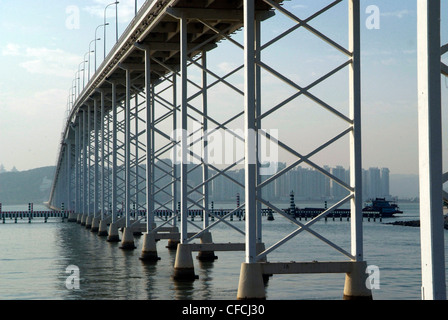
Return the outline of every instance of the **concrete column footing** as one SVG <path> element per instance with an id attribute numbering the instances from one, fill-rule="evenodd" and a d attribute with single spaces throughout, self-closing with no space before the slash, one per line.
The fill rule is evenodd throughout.
<path id="1" fill-rule="evenodd" d="M 98 232 L 99 228 L 99 218 L 95 217 L 96 218 L 92 218 L 91 231 L 92 232 Z"/>
<path id="2" fill-rule="evenodd" d="M 160 260 L 160 256 L 159 258 L 157 252 L 157 247 L 155 238 L 154 233 L 150 232 L 144 235 L 142 251 L 140 258 L 140 260 L 147 262 L 154 262 Z"/>
<path id="3" fill-rule="evenodd" d="M 127 228 L 125 227 L 123 231 L 123 235 L 121 243 L 120 249 L 127 250 L 131 250 L 136 249 L 136 247 L 134 243 L 134 239 L 133 232 L 131 228 Z"/>
<path id="4" fill-rule="evenodd" d="M 193 281 L 199 278 L 194 271 L 194 266 L 192 256 L 192 252 L 190 246 L 186 244 L 179 243 L 177 248 L 173 276 L 172 274 L 172 278 L 177 281 Z"/>
<path id="5" fill-rule="evenodd" d="M 101 220 L 99 224 L 98 235 L 99 236 L 108 236 L 107 226 L 107 222 L 105 220 Z"/>
<path id="6" fill-rule="evenodd" d="M 86 229 L 91 229 L 92 223 L 93 218 L 89 215 L 86 218 L 86 220 L 85 225 Z"/>
<path id="7" fill-rule="evenodd" d="M 263 279 L 262 267 L 260 263 L 243 263 L 241 266 L 240 276 L 237 295 L 237 299 L 242 300 L 255 299 L 262 300 L 266 299 L 266 295 L 265 290 Z"/>
<path id="8" fill-rule="evenodd" d="M 108 242 L 118 242 L 120 241 L 119 237 L 118 228 L 116 224 L 117 223 L 111 223 L 109 227 L 109 233 L 107 239 Z"/>
<path id="9" fill-rule="evenodd" d="M 372 291 L 366 287 L 368 275 L 366 272 L 367 266 L 367 262 L 357 262 L 353 264 L 352 271 L 346 274 L 345 283 L 343 297 L 344 300 L 373 300 Z"/>
<path id="10" fill-rule="evenodd" d="M 206 262 L 210 262 L 215 260 L 219 257 L 215 255 L 214 251 L 199 251 L 197 257 L 196 257 L 199 261 Z M 201 237 L 201 242 L 202 244 L 209 243 L 213 243 L 212 238 L 212 234 L 209 232 L 204 232 Z"/>

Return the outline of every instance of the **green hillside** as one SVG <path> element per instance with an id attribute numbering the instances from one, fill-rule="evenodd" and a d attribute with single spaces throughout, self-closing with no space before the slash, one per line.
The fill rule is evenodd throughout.
<path id="1" fill-rule="evenodd" d="M 4 205 L 12 205 L 32 203 L 41 204 L 49 199 L 49 195 L 52 181 L 53 180 L 55 167 L 54 166 L 50 166 L 29 170 L 30 171 L 12 172 L 5 172 L 0 174 L 0 202 Z"/>

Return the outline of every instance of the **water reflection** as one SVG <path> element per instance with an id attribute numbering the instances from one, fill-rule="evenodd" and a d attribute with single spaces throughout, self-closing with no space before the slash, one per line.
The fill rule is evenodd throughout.
<path id="1" fill-rule="evenodd" d="M 119 249 L 120 243 L 108 242 L 105 239 L 77 224 L 64 223 L 56 234 L 58 247 L 59 263 L 60 274 L 59 279 L 60 284 L 59 289 L 62 294 L 62 299 L 130 299 L 134 300 L 177 299 L 185 300 L 192 299 L 213 299 L 213 272 L 214 262 L 205 262 L 195 261 L 195 271 L 199 276 L 199 280 L 192 282 L 176 282 L 171 277 L 176 255 L 176 251 L 166 249 L 163 241 L 158 241 L 158 253 L 161 259 L 155 263 L 144 262 L 139 259 L 141 251 L 141 237 L 137 236 L 134 239 L 137 249 L 129 251 Z M 65 280 L 69 275 L 64 271 L 70 264 L 78 267 L 80 271 L 80 290 L 65 290 Z"/>
<path id="2" fill-rule="evenodd" d="M 178 299 L 186 300 L 227 299 L 234 300 L 237 292 L 240 268 L 245 252 L 217 252 L 218 259 L 211 263 L 198 261 L 193 253 L 195 272 L 200 279 L 189 283 L 177 283 L 171 279 L 176 252 L 166 248 L 167 240 L 162 240 L 157 243 L 158 254 L 161 259 L 154 264 L 147 264 L 140 260 L 142 237 L 135 237 L 136 250 L 126 251 L 119 249 L 120 243 L 112 243 L 76 223 L 63 223 L 59 221 L 45 224 L 36 222 L 1 225 L 0 242 L 7 244 L 2 247 L 0 275 L 2 282 L 0 293 L 1 299 L 66 299 L 87 300 L 100 299 L 169 300 Z M 369 264 L 378 265 L 381 271 L 381 290 L 374 292 L 375 299 L 420 299 L 420 282 L 419 229 L 396 227 L 371 222 L 365 224 L 365 255 Z M 275 276 L 268 281 L 266 291 L 268 299 L 340 299 L 344 277 L 300 276 Z M 268 256 L 268 261 L 279 261 L 340 260 L 342 255 L 305 232 Z M 314 229 L 341 247 L 350 250 L 350 224 L 344 220 L 313 225 Z M 280 219 L 268 223 L 263 231 L 263 239 L 267 247 L 280 240 L 282 233 L 294 231 L 296 227 Z M 70 265 L 77 265 L 80 271 L 80 290 L 68 290 L 64 284 L 68 276 L 65 269 Z M 240 241 L 237 237 L 229 234 L 229 228 L 217 226 L 213 231 L 213 239 L 217 242 Z M 240 227 L 244 227 L 244 222 L 234 221 Z M 388 245 L 383 245 L 386 238 Z"/>

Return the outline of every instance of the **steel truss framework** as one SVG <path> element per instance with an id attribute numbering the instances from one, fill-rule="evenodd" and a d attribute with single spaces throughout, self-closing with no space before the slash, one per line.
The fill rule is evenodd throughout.
<path id="1" fill-rule="evenodd" d="M 95 228 L 98 221 L 105 221 L 112 226 L 117 224 L 131 231 L 145 222 L 146 235 L 155 235 L 169 224 L 174 232 L 180 220 L 178 256 L 180 249 L 200 251 L 194 240 L 204 241 L 217 224 L 224 224 L 244 238 L 244 243 L 229 244 L 224 250 L 245 250 L 245 259 L 242 264 L 238 298 L 264 298 L 262 274 L 305 272 L 347 273 L 344 296 L 371 298 L 371 291 L 365 288 L 365 263 L 363 255 L 361 133 L 360 0 L 332 1 L 305 19 L 301 19 L 281 5 L 281 1 L 266 0 L 222 1 L 202 1 L 192 8 L 189 1 L 146 2 L 137 16 L 95 74 L 73 103 L 63 137 L 49 205 L 58 209 L 62 203 L 79 213 L 78 221 Z M 348 191 L 348 195 L 306 224 L 291 218 L 281 209 L 263 198 L 262 190 L 300 164 L 308 165 Z M 263 127 L 264 120 L 300 97 L 306 97 L 344 123 L 345 128 L 309 153 L 303 154 Z M 344 61 L 307 86 L 301 86 L 263 59 L 263 52 L 296 31 L 304 29 L 340 53 Z M 312 265 L 311 269 L 307 263 L 266 263 L 267 256 L 304 231 L 312 235 L 340 253 L 346 260 Z M 313 225 L 337 208 L 349 203 L 351 207 L 351 249 L 346 249 L 313 230 Z M 244 190 L 244 202 L 224 217 L 214 216 L 210 209 L 209 187 L 218 177 L 225 178 Z M 349 138 L 350 182 L 346 183 L 313 161 L 312 157 L 342 140 Z M 311 89 L 344 70 L 348 71 L 349 113 L 345 114 L 313 93 Z M 310 25 L 316 18 L 329 13 L 344 2 L 348 8 L 348 48 Z M 230 135 L 244 146 L 244 154 L 223 166 L 217 166 L 208 159 L 208 137 L 218 132 Z M 264 246 L 261 206 L 268 207 L 296 226 L 296 230 L 284 235 L 278 242 Z M 262 178 L 260 172 L 263 159 L 258 157 L 262 139 L 296 158 L 287 167 L 267 178 Z M 208 56 L 223 39 L 240 51 L 243 63 L 222 75 L 208 63 Z M 241 99 L 241 107 L 224 119 L 215 116 L 210 101 L 212 88 L 223 86 Z M 269 74 L 296 92 L 269 108 L 263 107 L 262 94 L 266 87 L 262 85 L 262 73 Z M 262 22 L 275 14 L 288 18 L 294 25 L 262 44 Z M 241 230 L 227 220 L 232 214 L 243 209 L 245 213 L 245 230 Z M 188 212 L 193 208 L 203 211 L 203 225 L 188 220 Z M 244 164 L 244 181 L 238 181 L 228 171 Z M 244 42 L 240 43 L 231 34 L 243 27 Z M 167 210 L 169 218 L 157 221 L 156 210 Z M 196 170 L 201 171 L 201 182 L 194 182 L 188 178 Z M 222 250 L 224 245 L 208 243 L 207 251 Z M 237 121 L 243 122 L 244 131 L 230 130 Z M 242 89 L 237 82 L 242 78 L 245 83 Z M 123 243 L 130 240 L 123 231 Z M 169 154 L 172 161 L 165 161 Z"/>

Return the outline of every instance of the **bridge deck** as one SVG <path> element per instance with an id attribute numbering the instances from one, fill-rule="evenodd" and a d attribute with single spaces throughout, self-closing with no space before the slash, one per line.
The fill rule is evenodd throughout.
<path id="1" fill-rule="evenodd" d="M 77 99 L 69 117 L 68 122 L 74 121 L 79 111 L 85 108 L 85 103 L 91 98 L 99 94 L 98 89 L 102 90 L 106 95 L 105 100 L 111 100 L 111 93 L 110 82 L 115 81 L 117 85 L 117 98 L 119 102 L 124 100 L 126 86 L 125 79 L 125 68 L 132 70 L 132 81 L 135 92 L 143 91 L 145 86 L 144 81 L 144 52 L 140 49 L 149 46 L 153 62 L 151 68 L 151 78 L 153 83 L 160 81 L 168 74 L 180 71 L 180 25 L 179 18 L 181 14 L 188 19 L 187 25 L 189 56 L 194 57 L 203 51 L 209 51 L 216 47 L 220 41 L 243 27 L 243 0 L 202 0 L 194 1 L 180 0 L 160 1 L 146 1 L 135 18 L 130 24 Z M 255 5 L 256 11 L 261 20 L 274 14 L 270 6 L 261 0 L 257 0 Z M 68 138 L 70 126 L 66 126 L 64 136 Z M 284 0 L 275 0 L 274 2 L 280 3 Z"/>

